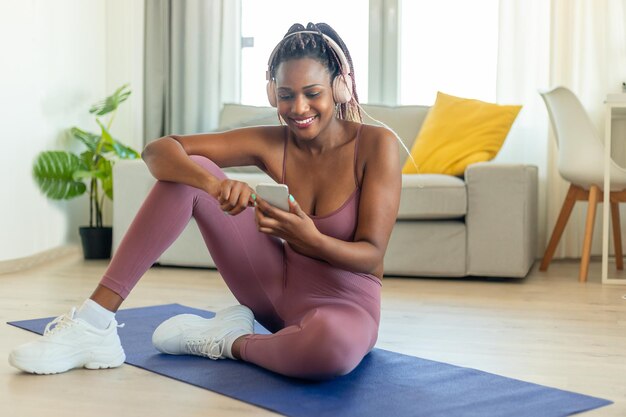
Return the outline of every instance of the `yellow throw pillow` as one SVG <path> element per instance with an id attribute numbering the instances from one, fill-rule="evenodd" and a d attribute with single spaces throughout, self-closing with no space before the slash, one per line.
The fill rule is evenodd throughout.
<path id="1" fill-rule="evenodd" d="M 438 92 L 435 104 L 429 111 L 413 146 L 410 152 L 418 166 L 420 173 L 438 173 L 458 176 L 463 175 L 466 167 L 473 163 L 491 160 L 496 156 L 522 106 L 516 105 L 499 105 L 472 99 L 461 98 Z M 402 174 L 418 173 L 409 157 L 403 168 Z"/>

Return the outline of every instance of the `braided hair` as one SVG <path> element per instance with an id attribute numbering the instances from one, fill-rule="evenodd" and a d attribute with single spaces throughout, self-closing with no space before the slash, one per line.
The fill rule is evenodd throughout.
<path id="1" fill-rule="evenodd" d="M 309 33 L 298 33 L 283 40 L 269 66 L 270 79 L 274 79 L 279 64 L 292 59 L 310 58 L 317 61 L 327 69 L 331 77 L 331 86 L 334 78 L 342 73 L 339 60 L 335 52 L 322 37 Z M 285 36 L 302 31 L 314 31 L 327 36 L 334 40 L 341 48 L 349 64 L 349 72 L 352 79 L 352 97 L 349 103 L 337 104 L 336 117 L 341 119 L 362 122 L 362 118 L 360 110 L 356 88 L 353 63 L 349 52 L 345 44 L 334 29 L 326 23 L 308 23 L 306 28 L 300 24 L 295 24 L 291 26 Z"/>

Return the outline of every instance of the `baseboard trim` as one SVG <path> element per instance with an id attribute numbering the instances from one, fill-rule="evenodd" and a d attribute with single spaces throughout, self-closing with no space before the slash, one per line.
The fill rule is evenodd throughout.
<path id="1" fill-rule="evenodd" d="M 71 245 L 54 248 L 26 257 L 9 260 L 0 262 L 0 275 L 18 272 L 36 267 L 49 262 L 55 261 L 61 258 L 72 256 L 79 256 L 82 254 L 80 246 Z"/>

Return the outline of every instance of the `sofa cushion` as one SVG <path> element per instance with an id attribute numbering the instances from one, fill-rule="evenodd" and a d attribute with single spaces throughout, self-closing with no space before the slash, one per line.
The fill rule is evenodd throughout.
<path id="1" fill-rule="evenodd" d="M 459 219 L 467 214 L 467 195 L 465 183 L 462 179 L 453 176 L 438 174 L 427 174 L 419 175 L 409 174 L 402 176 L 402 191 L 399 210 L 398 219 L 409 220 Z"/>
<path id="2" fill-rule="evenodd" d="M 468 99 L 452 96 L 438 92 L 435 104 L 429 111 L 411 151 L 419 170 L 411 163 L 406 163 L 403 169 L 403 173 L 437 173 L 453 175 L 463 175 L 466 167 L 473 163 L 487 161 L 493 159 L 501 147 L 522 106 L 514 105 L 500 105 L 472 99 Z"/>

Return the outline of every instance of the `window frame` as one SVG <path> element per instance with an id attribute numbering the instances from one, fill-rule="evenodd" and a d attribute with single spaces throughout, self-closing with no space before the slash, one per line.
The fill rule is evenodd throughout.
<path id="1" fill-rule="evenodd" d="M 400 0 L 369 0 L 369 58 L 368 103 L 394 106 L 398 105 L 400 97 L 400 25 L 401 5 Z"/>

